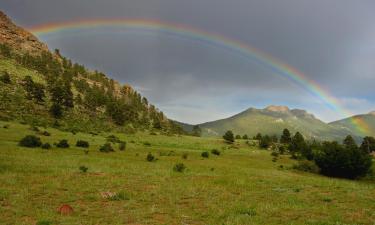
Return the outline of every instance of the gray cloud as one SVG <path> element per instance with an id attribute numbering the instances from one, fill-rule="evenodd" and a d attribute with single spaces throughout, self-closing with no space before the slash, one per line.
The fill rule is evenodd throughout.
<path id="1" fill-rule="evenodd" d="M 315 81 L 329 91 L 354 113 L 362 113 L 375 107 L 375 98 L 372 91 L 375 83 L 375 27 L 373 26 L 375 5 L 375 1 L 325 0 L 310 1 L 292 0 L 277 1 L 271 0 L 246 1 L 242 0 L 196 0 L 184 1 L 168 0 L 138 1 L 108 0 L 67 0 L 62 1 L 42 0 L 5 0 L 0 3 L 0 7 L 18 23 L 23 26 L 30 26 L 52 22 L 72 21 L 87 18 L 140 18 L 155 19 L 188 25 L 236 39 L 262 50 L 300 70 L 311 80 Z M 287 104 L 293 107 L 307 108 L 325 120 L 341 118 L 341 114 L 333 111 L 298 86 L 253 62 L 226 50 L 203 45 L 194 41 L 174 38 L 159 32 L 147 33 L 131 30 L 117 30 L 100 28 L 74 34 L 68 33 L 41 38 L 53 48 L 60 48 L 63 54 L 92 68 L 100 70 L 121 81 L 132 84 L 171 117 L 188 122 L 199 122 L 220 118 L 252 106 L 262 107 L 269 104 Z"/>

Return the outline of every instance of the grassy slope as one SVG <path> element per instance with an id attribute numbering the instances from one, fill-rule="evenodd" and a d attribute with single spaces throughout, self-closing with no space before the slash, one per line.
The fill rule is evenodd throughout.
<path id="1" fill-rule="evenodd" d="M 373 136 L 375 136 L 375 115 L 372 115 L 368 114 L 366 115 L 362 115 L 354 116 L 359 119 L 365 124 L 366 124 L 368 128 L 367 131 L 366 135 Z M 357 128 L 353 126 L 352 119 L 353 118 L 348 118 L 342 120 L 330 123 L 330 125 L 340 128 L 342 128 L 351 132 L 357 132 Z"/>
<path id="2" fill-rule="evenodd" d="M 307 137 L 325 140 L 337 139 L 341 141 L 342 138 L 349 134 L 336 127 L 332 127 L 315 118 L 300 116 L 297 118 L 290 114 L 278 113 L 273 113 L 260 110 L 248 110 L 230 118 L 207 123 L 201 125 L 205 135 L 223 135 L 227 130 L 231 130 L 236 134 L 254 136 L 259 132 L 263 134 L 275 135 L 279 136 L 284 128 L 288 128 L 293 133 L 298 131 Z"/>
<path id="3" fill-rule="evenodd" d="M 89 154 L 85 155 L 82 150 L 74 147 L 64 150 L 54 148 L 53 150 L 28 149 L 17 146 L 17 142 L 25 135 L 36 133 L 24 125 L 11 123 L 8 129 L 2 128 L 5 123 L 0 121 L 0 224 L 33 224 L 40 219 L 49 220 L 56 224 L 224 224 L 374 224 L 375 212 L 375 183 L 335 179 L 284 169 L 279 169 L 279 165 L 290 166 L 292 161 L 285 157 L 273 164 L 269 152 L 263 151 L 248 147 L 245 143 L 239 143 L 239 149 L 229 149 L 221 140 L 205 138 L 154 136 L 143 134 L 127 136 L 115 134 L 128 142 L 128 149 L 124 152 L 117 152 L 108 154 L 97 152 L 99 145 L 104 144 L 106 133 L 96 136 L 79 133 L 75 135 L 51 129 L 47 129 L 53 136 L 41 138 L 51 143 L 66 137 L 72 143 L 79 139 L 88 140 L 91 145 Z M 130 195 L 130 200 L 114 201 L 103 199 L 99 194 L 104 191 L 123 191 Z M 63 203 L 71 204 L 76 212 L 71 216 L 61 216 L 56 213 L 56 208 Z M 201 151 L 216 148 L 223 150 L 223 155 L 202 160 L 200 156 Z M 188 169 L 183 175 L 172 171 L 172 167 L 178 162 L 184 162 Z M 148 152 L 152 152 L 160 159 L 156 162 L 146 162 L 145 157 Z M 80 173 L 78 169 L 82 164 L 90 168 L 87 174 Z M 159 156 L 159 152 L 175 151 L 175 156 Z M 185 151 L 190 155 L 185 161 L 180 157 Z M 145 146 L 144 142 L 152 143 L 150 147 Z"/>

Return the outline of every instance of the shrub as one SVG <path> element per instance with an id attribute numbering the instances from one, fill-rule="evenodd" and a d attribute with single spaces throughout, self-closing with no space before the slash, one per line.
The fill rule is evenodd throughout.
<path id="1" fill-rule="evenodd" d="M 202 152 L 201 155 L 203 158 L 208 158 L 209 157 L 209 153 L 207 152 Z"/>
<path id="2" fill-rule="evenodd" d="M 80 166 L 79 169 L 81 172 L 86 173 L 88 171 L 88 167 L 84 166 Z"/>
<path id="3" fill-rule="evenodd" d="M 4 129 L 8 129 L 9 127 L 9 125 L 7 124 L 3 126 Z"/>
<path id="4" fill-rule="evenodd" d="M 76 147 L 87 148 L 89 148 L 89 143 L 87 141 L 79 140 L 76 142 Z"/>
<path id="5" fill-rule="evenodd" d="M 259 141 L 259 147 L 263 149 L 267 149 L 271 146 L 272 142 L 271 136 L 270 138 L 268 135 L 266 135 L 262 137 L 261 138 Z"/>
<path id="6" fill-rule="evenodd" d="M 216 149 L 212 149 L 211 152 L 213 154 L 218 156 L 222 153 L 220 151 Z"/>
<path id="7" fill-rule="evenodd" d="M 148 153 L 146 157 L 146 159 L 148 162 L 152 162 L 156 160 L 155 159 L 154 155 L 153 155 L 150 153 Z"/>
<path id="8" fill-rule="evenodd" d="M 143 143 L 145 147 L 146 146 L 151 146 L 151 143 L 146 141 L 146 142 Z"/>
<path id="9" fill-rule="evenodd" d="M 241 139 L 241 136 L 240 135 L 236 135 L 235 138 L 236 139 Z"/>
<path id="10" fill-rule="evenodd" d="M 70 146 L 67 140 L 65 139 L 61 140 L 56 144 L 56 147 L 61 148 L 69 148 Z"/>
<path id="11" fill-rule="evenodd" d="M 182 156 L 183 159 L 187 159 L 188 157 L 188 153 L 183 153 Z"/>
<path id="12" fill-rule="evenodd" d="M 114 150 L 111 144 L 112 143 L 106 143 L 102 146 L 101 146 L 99 150 L 101 151 L 99 152 L 106 152 L 104 153 L 114 152 Z"/>
<path id="13" fill-rule="evenodd" d="M 293 165 L 293 169 L 305 172 L 318 173 L 319 173 L 320 170 L 318 166 L 312 161 L 304 160 L 302 160 L 297 163 L 298 164 Z"/>
<path id="14" fill-rule="evenodd" d="M 360 150 L 357 146 L 348 146 L 344 147 L 336 142 L 326 142 L 323 143 L 320 151 L 313 157 L 317 165 L 321 170 L 321 173 L 328 176 L 345 178 L 354 179 L 365 175 L 369 172 L 372 165 L 372 158 L 368 152 Z"/>
<path id="15" fill-rule="evenodd" d="M 41 145 L 41 148 L 44 149 L 50 149 L 51 147 L 52 146 L 48 143 L 45 143 Z"/>
<path id="16" fill-rule="evenodd" d="M 39 137 L 37 137 L 33 135 L 28 135 L 26 136 L 22 139 L 20 140 L 19 144 L 20 146 L 32 148 L 39 147 L 43 144 L 42 143 Z"/>
<path id="17" fill-rule="evenodd" d="M 271 154 L 271 156 L 276 157 L 280 156 L 279 155 L 279 153 L 275 151 L 274 150 Z"/>
<path id="18" fill-rule="evenodd" d="M 177 172 L 181 172 L 181 173 L 185 171 L 186 167 L 183 163 L 177 163 L 173 168 L 174 171 Z"/>
<path id="19" fill-rule="evenodd" d="M 224 134 L 223 139 L 229 143 L 233 143 L 234 141 L 234 136 L 233 132 L 229 130 L 230 131 L 228 131 Z"/>
<path id="20" fill-rule="evenodd" d="M 126 150 L 126 144 L 128 143 L 124 142 L 120 142 L 122 143 L 119 143 L 119 150 L 122 151 Z"/>
<path id="21" fill-rule="evenodd" d="M 0 81 L 6 84 L 10 84 L 11 83 L 11 79 L 9 73 L 5 71 L 6 72 L 2 72 L 4 73 L 0 76 Z"/>
<path id="22" fill-rule="evenodd" d="M 114 135 L 111 135 L 106 138 L 107 140 L 107 142 L 117 143 L 121 143 L 121 141 L 118 137 Z"/>

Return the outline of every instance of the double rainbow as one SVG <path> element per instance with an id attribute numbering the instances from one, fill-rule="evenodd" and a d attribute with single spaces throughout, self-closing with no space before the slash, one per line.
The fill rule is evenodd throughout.
<path id="1" fill-rule="evenodd" d="M 339 113 L 344 117 L 350 117 L 352 114 L 341 106 L 338 100 L 320 85 L 306 76 L 301 72 L 291 66 L 284 63 L 270 55 L 244 43 L 227 37 L 188 26 L 184 25 L 154 20 L 132 19 L 93 19 L 86 20 L 58 23 L 45 24 L 40 26 L 32 27 L 28 30 L 40 37 L 55 34 L 69 32 L 86 30 L 105 27 L 112 28 L 133 29 L 152 32 L 162 32 L 168 35 L 188 39 L 206 45 L 216 47 L 230 51 L 240 55 L 267 68 L 274 73 L 286 78 L 299 86 L 325 103 L 331 109 Z M 359 118 L 353 117 L 351 123 L 362 136 L 369 132 L 369 128 L 365 122 Z"/>

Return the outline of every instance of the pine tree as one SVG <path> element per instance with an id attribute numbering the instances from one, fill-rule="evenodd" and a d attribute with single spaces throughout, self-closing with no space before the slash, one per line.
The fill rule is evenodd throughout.
<path id="1" fill-rule="evenodd" d="M 290 144 L 292 139 L 291 136 L 290 131 L 288 129 L 284 129 L 283 132 L 282 136 L 280 138 L 280 143 L 286 144 Z"/>
<path id="2" fill-rule="evenodd" d="M 224 140 L 230 143 L 233 143 L 235 139 L 234 140 L 234 135 L 232 131 L 228 130 L 224 135 L 223 138 Z"/>

